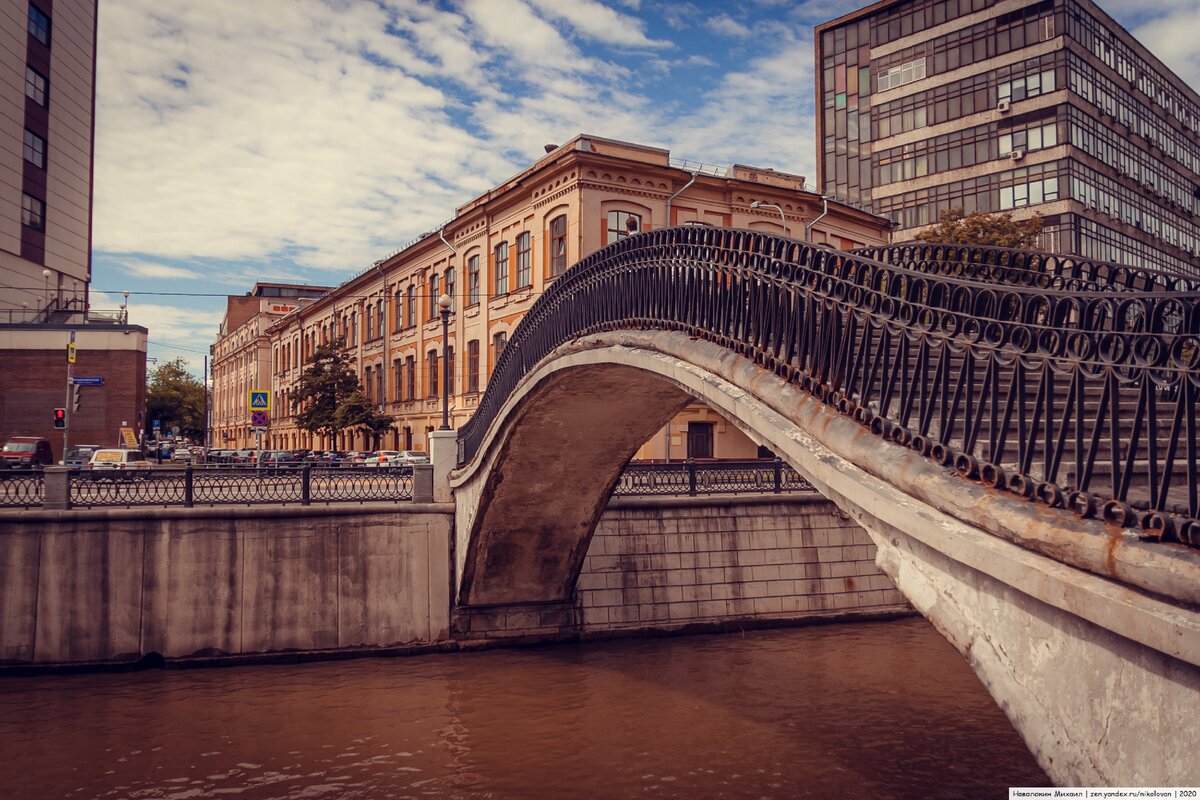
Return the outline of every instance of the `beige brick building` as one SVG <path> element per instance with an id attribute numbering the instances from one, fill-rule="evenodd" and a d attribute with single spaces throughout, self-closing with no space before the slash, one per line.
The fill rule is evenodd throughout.
<path id="1" fill-rule="evenodd" d="M 800 176 L 736 165 L 721 169 L 677 162 L 663 149 L 581 135 L 550 151 L 526 170 L 456 209 L 453 219 L 313 301 L 264 327 L 271 353 L 270 385 L 277 392 L 269 445 L 282 448 L 370 449 L 376 445 L 361 434 L 345 433 L 338 443 L 317 440 L 295 426 L 291 399 L 306 360 L 319 344 L 342 339 L 361 379 L 366 395 L 397 421 L 378 447 L 427 450 L 427 433 L 440 425 L 442 369 L 451 369 L 451 426 L 458 427 L 472 415 L 499 353 L 531 304 L 560 274 L 583 257 L 632 232 L 691 222 L 781 232 L 800 238 L 813 221 L 812 240 L 843 248 L 886 241 L 887 221 L 842 204 L 829 203 L 827 215 L 821 197 L 809 190 Z M 710 410 L 698 404 L 683 413 L 639 454 L 643 458 L 726 457 L 753 457 L 759 448 Z M 444 292 L 453 298 L 449 324 L 449 365 L 443 363 L 441 322 L 436 300 Z M 243 399 L 216 386 L 216 408 L 244 407 Z M 226 446 L 249 446 L 251 440 L 237 433 Z"/>

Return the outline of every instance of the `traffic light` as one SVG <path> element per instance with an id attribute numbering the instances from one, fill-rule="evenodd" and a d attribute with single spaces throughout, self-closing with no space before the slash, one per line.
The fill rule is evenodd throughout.
<path id="1" fill-rule="evenodd" d="M 54 419 L 53 426 L 57 429 L 62 429 L 66 428 L 66 408 L 56 408 L 54 411 Z"/>
<path id="2" fill-rule="evenodd" d="M 73 389 L 72 398 L 72 412 L 79 412 L 81 405 L 81 391 L 82 387 L 79 385 L 75 385 L 71 388 Z"/>

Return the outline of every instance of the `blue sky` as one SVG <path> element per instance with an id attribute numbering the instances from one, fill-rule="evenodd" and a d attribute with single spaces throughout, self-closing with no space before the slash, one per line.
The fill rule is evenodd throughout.
<path id="1" fill-rule="evenodd" d="M 130 291 L 130 320 L 150 327 L 150 355 L 162 361 L 183 355 L 197 371 L 224 311 L 224 295 L 244 293 L 259 279 L 334 285 L 452 216 L 454 208 L 533 162 L 544 147 L 582 132 L 669 148 L 674 157 L 720 165 L 738 162 L 814 176 L 812 27 L 864 4 L 839 0 L 718 2 L 649 0 L 326 0 L 107 0 L 100 4 L 98 67 L 93 306 L 116 308 L 122 290 Z M 1200 84 L 1200 0 L 1109 0 L 1100 4 L 1193 85 Z"/>

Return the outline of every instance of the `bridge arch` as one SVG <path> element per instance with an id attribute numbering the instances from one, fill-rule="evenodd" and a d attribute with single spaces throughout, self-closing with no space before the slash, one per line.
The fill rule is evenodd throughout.
<path id="1" fill-rule="evenodd" d="M 848 254 L 769 235 L 719 229 L 668 229 L 626 239 L 576 265 L 536 302 L 505 350 L 474 418 L 459 432 L 459 468 L 455 473 L 457 602 L 470 607 L 568 600 L 595 524 L 624 461 L 683 404 L 697 397 L 781 456 L 859 523 L 877 544 L 877 562 L 912 603 L 963 653 L 1052 776 L 1061 783 L 1131 785 L 1193 781 L 1190 747 L 1200 729 L 1178 698 L 1200 697 L 1200 563 L 1200 497 L 1194 457 L 1200 447 L 1200 303 L 1195 284 L 1154 273 L 983 248 L 895 248 Z M 1186 461 L 1185 480 L 1171 481 Z"/>
<path id="2" fill-rule="evenodd" d="M 1061 510 L 994 493 L 954 476 L 913 449 L 881 441 L 850 419 L 726 348 L 676 332 L 621 330 L 581 336 L 542 360 L 511 395 L 475 459 L 454 474 L 460 605 L 518 605 L 569 600 L 594 526 L 626 459 L 683 404 L 700 398 L 752 437 L 771 447 L 865 529 L 877 546 L 877 562 L 914 606 L 963 654 L 1052 777 L 1066 785 L 1138 779 L 1143 785 L 1191 775 L 1190 741 L 1197 724 L 1174 693 L 1200 694 L 1200 619 L 1183 617 L 1177 604 L 1129 589 L 1099 574 L 1105 569 L 1151 584 L 1180 578 L 1171 559 L 1154 546 L 1128 540 L 1114 549 L 1113 531 L 1095 520 L 1072 519 Z M 1135 679 L 1126 675 L 1154 676 L 1138 690 L 1143 711 L 1121 704 Z M 1126 728 L 1118 743 L 1099 734 L 1112 725 L 1114 703 Z"/>

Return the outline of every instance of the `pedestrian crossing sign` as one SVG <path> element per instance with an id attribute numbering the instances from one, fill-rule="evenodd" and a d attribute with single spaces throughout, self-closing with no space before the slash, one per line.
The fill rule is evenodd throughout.
<path id="1" fill-rule="evenodd" d="M 251 390 L 249 393 L 249 402 L 248 407 L 250 411 L 271 411 L 270 394 L 270 390 Z"/>

